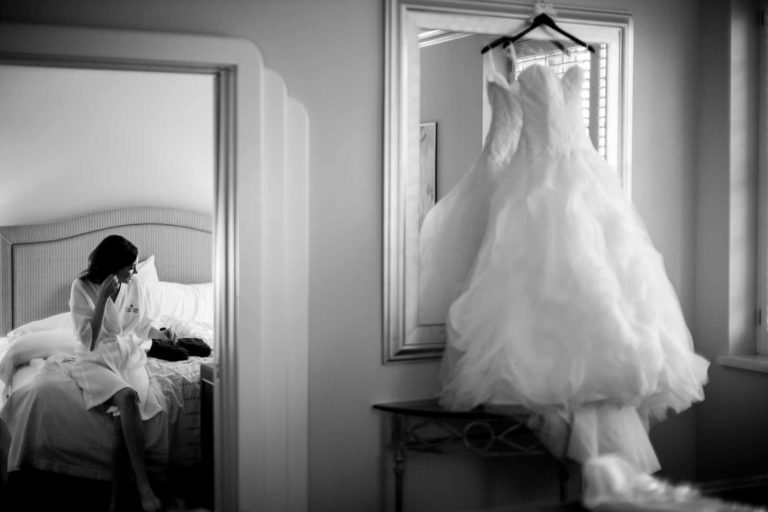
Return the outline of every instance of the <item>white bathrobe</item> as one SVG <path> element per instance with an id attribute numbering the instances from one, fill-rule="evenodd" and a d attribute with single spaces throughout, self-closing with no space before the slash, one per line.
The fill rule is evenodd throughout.
<path id="1" fill-rule="evenodd" d="M 149 332 L 152 322 L 146 315 L 148 301 L 146 291 L 135 275 L 129 284 L 122 284 L 115 300 L 108 299 L 105 307 L 101 331 L 97 345 L 93 351 L 89 351 L 92 335 L 90 320 L 93 316 L 100 286 L 87 280 L 76 279 L 72 285 L 69 305 L 77 333 L 82 343 L 72 375 L 82 391 L 87 409 L 103 404 L 121 389 L 129 387 L 137 392 L 140 403 L 139 407 L 142 419 L 147 420 L 165 409 L 165 399 L 158 384 L 150 381 L 146 366 L 146 354 L 141 345 L 148 340 Z M 116 407 L 112 406 L 106 412 L 116 412 Z"/>

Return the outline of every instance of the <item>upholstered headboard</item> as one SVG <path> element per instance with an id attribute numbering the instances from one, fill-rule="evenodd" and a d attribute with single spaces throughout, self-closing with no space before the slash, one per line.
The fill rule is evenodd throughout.
<path id="1" fill-rule="evenodd" d="M 88 255 L 103 238 L 110 234 L 120 234 L 133 242 L 139 249 L 139 260 L 154 254 L 160 280 L 187 283 L 211 282 L 212 276 L 212 222 L 210 216 L 195 212 L 167 208 L 147 207 L 110 210 L 84 215 L 46 224 L 0 227 L 0 336 L 24 323 L 67 311 L 70 288 L 73 280 L 86 268 Z"/>

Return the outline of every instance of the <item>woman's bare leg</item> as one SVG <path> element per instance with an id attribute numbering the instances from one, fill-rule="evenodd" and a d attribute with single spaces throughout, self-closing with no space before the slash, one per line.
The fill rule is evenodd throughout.
<path id="1" fill-rule="evenodd" d="M 161 510 L 161 500 L 153 493 L 147 474 L 145 460 L 145 441 L 142 421 L 138 406 L 138 396 L 132 388 L 123 388 L 113 396 L 112 401 L 118 407 L 124 442 L 136 480 L 138 490 L 143 510 L 147 512 L 154 512 Z"/>
<path id="2" fill-rule="evenodd" d="M 109 511 L 113 512 L 117 511 L 122 500 L 125 495 L 125 491 L 131 483 L 130 469 L 130 462 L 125 444 L 120 417 L 114 415 L 113 420 L 115 436 L 114 440 L 113 457 L 113 474 L 112 491 Z"/>

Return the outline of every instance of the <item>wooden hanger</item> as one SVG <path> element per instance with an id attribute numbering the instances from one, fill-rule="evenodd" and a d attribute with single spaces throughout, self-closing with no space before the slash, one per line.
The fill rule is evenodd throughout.
<path id="1" fill-rule="evenodd" d="M 481 53 L 483 54 L 501 44 L 508 45 L 513 43 L 536 28 L 543 25 L 552 29 L 565 36 L 569 39 L 580 45 L 593 53 L 595 52 L 593 47 L 569 33 L 560 28 L 549 15 L 543 13 L 534 17 L 530 26 L 518 34 L 513 36 L 504 36 L 497 39 L 482 48 Z"/>

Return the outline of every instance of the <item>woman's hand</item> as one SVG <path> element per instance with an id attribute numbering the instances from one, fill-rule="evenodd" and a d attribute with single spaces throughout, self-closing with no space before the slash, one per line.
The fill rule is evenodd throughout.
<path id="1" fill-rule="evenodd" d="M 108 275 L 101 284 L 99 291 L 99 298 L 105 301 L 108 298 L 118 291 L 120 285 L 117 276 L 113 274 Z"/>
<path id="2" fill-rule="evenodd" d="M 92 337 L 90 345 L 91 352 L 96 348 L 102 328 L 105 307 L 108 299 L 119 290 L 119 281 L 115 274 L 111 274 L 104 279 L 101 284 L 98 292 L 98 296 L 93 315 L 91 319 L 91 332 Z"/>
<path id="3" fill-rule="evenodd" d="M 160 331 L 154 328 L 150 328 L 149 334 L 151 339 L 157 339 L 174 342 L 177 340 L 177 335 L 171 329 L 163 328 Z"/>

